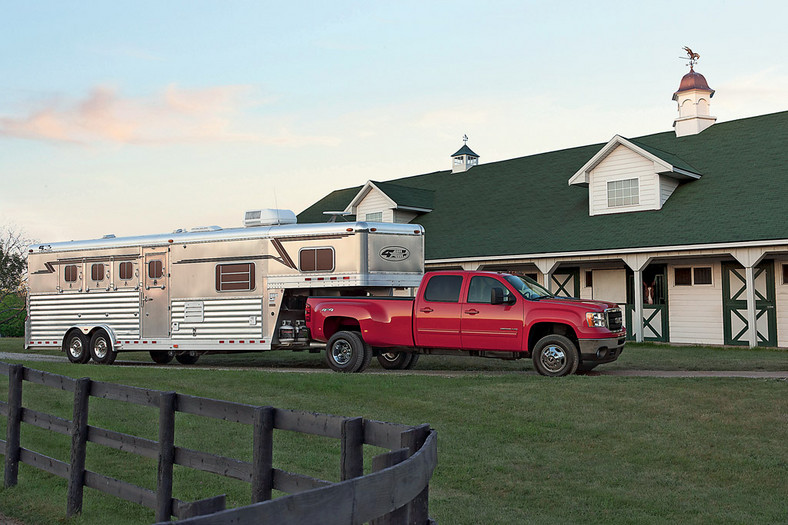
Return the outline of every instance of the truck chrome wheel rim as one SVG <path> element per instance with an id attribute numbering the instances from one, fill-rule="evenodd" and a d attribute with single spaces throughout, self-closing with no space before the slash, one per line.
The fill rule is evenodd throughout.
<path id="1" fill-rule="evenodd" d="M 343 365 L 347 364 L 350 360 L 352 355 L 352 348 L 348 341 L 340 340 L 336 341 L 332 347 L 332 356 L 335 362 L 339 365 Z"/>
<path id="2" fill-rule="evenodd" d="M 101 338 L 94 343 L 93 350 L 94 354 L 98 359 L 102 359 L 106 357 L 108 351 L 107 347 L 107 343 L 105 339 Z"/>
<path id="3" fill-rule="evenodd" d="M 562 347 L 555 345 L 550 345 L 542 352 L 540 360 L 545 369 L 554 373 L 561 371 L 564 367 L 566 363 L 566 355 Z"/>
<path id="4" fill-rule="evenodd" d="M 382 353 L 380 354 L 382 358 L 386 360 L 386 361 L 393 362 L 398 358 L 399 354 L 398 352 L 385 352 L 387 353 Z"/>
<path id="5" fill-rule="evenodd" d="M 69 351 L 70 355 L 74 358 L 79 358 L 83 353 L 83 346 L 81 341 L 79 337 L 72 337 L 69 347 Z"/>

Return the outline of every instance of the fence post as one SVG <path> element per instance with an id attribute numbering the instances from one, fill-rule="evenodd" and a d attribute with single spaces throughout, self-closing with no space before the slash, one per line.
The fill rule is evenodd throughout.
<path id="1" fill-rule="evenodd" d="M 162 392 L 159 397 L 159 447 L 158 468 L 156 514 L 156 522 L 170 521 L 172 514 L 172 492 L 174 456 L 174 431 L 176 400 L 176 392 Z"/>
<path id="2" fill-rule="evenodd" d="M 343 420 L 341 430 L 341 480 L 343 481 L 364 475 L 363 474 L 363 418 L 357 417 Z"/>
<path id="3" fill-rule="evenodd" d="M 254 411 L 252 491 L 252 503 L 270 500 L 272 496 L 273 480 L 273 445 L 274 407 L 266 407 L 256 407 Z"/>
<path id="4" fill-rule="evenodd" d="M 67 503 L 67 518 L 82 511 L 84 478 L 85 474 L 86 445 L 87 439 L 89 399 L 91 380 L 86 377 L 77 380 L 75 385 L 73 415 L 71 425 L 71 459 L 69 477 Z"/>
<path id="5" fill-rule="evenodd" d="M 8 408 L 6 442 L 4 477 L 4 487 L 11 487 L 17 485 L 18 475 L 18 467 L 20 452 L 20 435 L 22 404 L 22 394 L 23 366 L 18 364 L 9 365 L 8 374 L 9 381 L 8 390 Z"/>
<path id="6" fill-rule="evenodd" d="M 409 519 L 408 523 L 423 525 L 429 523 L 429 513 L 428 509 L 429 495 L 429 485 L 427 484 L 421 493 L 408 504 Z M 422 447 L 430 432 L 430 426 L 427 424 L 423 424 L 401 433 L 401 446 L 409 449 L 409 456 L 412 455 Z"/>
<path id="7" fill-rule="evenodd" d="M 409 455 L 409 451 L 404 448 L 382 454 L 374 457 L 372 463 L 372 471 L 377 472 L 405 461 Z M 405 505 L 379 518 L 370 521 L 370 525 L 401 525 L 407 523 L 408 515 L 408 506 Z"/>

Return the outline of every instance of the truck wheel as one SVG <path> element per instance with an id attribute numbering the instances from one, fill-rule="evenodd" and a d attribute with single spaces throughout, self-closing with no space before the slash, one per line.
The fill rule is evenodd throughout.
<path id="1" fill-rule="evenodd" d="M 378 361 L 383 368 L 391 370 L 403 370 L 412 368 L 412 367 L 418 359 L 418 354 L 403 352 L 392 351 L 379 353 L 377 357 Z"/>
<path id="2" fill-rule="evenodd" d="M 194 364 L 199 360 L 200 354 L 193 351 L 189 351 L 176 355 L 175 358 L 178 362 L 185 365 L 189 365 Z"/>
<path id="3" fill-rule="evenodd" d="M 326 347 L 326 360 L 329 367 L 334 371 L 350 373 L 359 371 L 364 362 L 368 364 L 369 360 L 365 354 L 371 354 L 371 349 L 364 342 L 360 335 L 355 332 L 341 331 L 336 333 L 330 338 Z"/>
<path id="4" fill-rule="evenodd" d="M 573 374 L 577 369 L 579 362 L 579 356 L 576 346 L 567 337 L 559 335 L 553 334 L 544 337 L 537 342 L 533 352 L 533 360 L 534 366 L 538 373 L 545 376 L 549 376 L 558 377 Z"/>
<path id="5" fill-rule="evenodd" d="M 80 331 L 74 330 L 66 336 L 64 347 L 68 358 L 70 362 L 80 364 L 86 363 L 90 358 L 89 343 L 87 339 Z"/>
<path id="6" fill-rule="evenodd" d="M 109 365 L 115 361 L 116 356 L 116 352 L 113 353 L 111 341 L 105 330 L 100 329 L 95 331 L 90 340 L 90 355 L 95 363 Z"/>
<path id="7" fill-rule="evenodd" d="M 171 351 L 148 351 L 153 361 L 158 364 L 166 364 L 172 361 L 174 357 L 174 353 Z"/>

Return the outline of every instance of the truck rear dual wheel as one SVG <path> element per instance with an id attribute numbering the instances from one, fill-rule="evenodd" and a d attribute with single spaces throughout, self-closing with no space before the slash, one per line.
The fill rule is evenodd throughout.
<path id="1" fill-rule="evenodd" d="M 571 340 L 564 336 L 554 334 L 543 337 L 537 342 L 533 352 L 533 360 L 534 366 L 538 373 L 544 376 L 558 377 L 572 374 L 576 372 L 579 364 L 579 354 L 577 348 Z"/>
<path id="2" fill-rule="evenodd" d="M 166 364 L 172 361 L 174 357 L 174 353 L 171 351 L 149 351 L 150 356 L 155 363 L 160 364 Z"/>
<path id="3" fill-rule="evenodd" d="M 393 351 L 393 352 L 380 352 L 377 357 L 378 361 L 383 368 L 391 370 L 399 370 L 412 369 L 419 360 L 419 354 Z"/>
<path id="4" fill-rule="evenodd" d="M 176 355 L 175 358 L 178 362 L 182 364 L 187 365 L 195 364 L 198 360 L 201 355 L 197 352 L 192 351 L 188 351 Z"/>
<path id="5" fill-rule="evenodd" d="M 334 334 L 329 340 L 326 347 L 326 362 L 331 369 L 338 372 L 350 373 L 361 372 L 369 365 L 372 357 L 372 349 L 363 340 L 359 332 L 341 331 Z"/>

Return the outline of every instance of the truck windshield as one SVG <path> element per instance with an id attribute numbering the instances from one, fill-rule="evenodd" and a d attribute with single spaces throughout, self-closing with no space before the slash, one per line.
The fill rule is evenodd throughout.
<path id="1" fill-rule="evenodd" d="M 551 293 L 539 284 L 527 277 L 520 277 L 512 275 L 506 275 L 505 278 L 525 299 L 536 300 L 547 297 L 554 297 Z"/>

